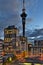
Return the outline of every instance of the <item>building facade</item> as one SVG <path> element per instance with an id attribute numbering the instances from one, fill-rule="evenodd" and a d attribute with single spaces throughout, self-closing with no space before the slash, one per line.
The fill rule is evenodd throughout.
<path id="1" fill-rule="evenodd" d="M 20 45 L 20 50 L 22 54 L 23 52 L 23 56 L 26 57 L 27 55 L 28 50 L 27 45 L 28 45 L 27 42 L 27 38 L 22 36 L 19 36 L 20 43 L 19 41 Z"/>
<path id="2" fill-rule="evenodd" d="M 32 43 L 29 42 L 28 45 L 28 56 L 31 56 L 32 54 L 32 45 L 33 47 Z"/>
<path id="3" fill-rule="evenodd" d="M 4 64 L 3 63 L 3 41 L 4 40 L 0 39 L 0 65 Z"/>
<path id="4" fill-rule="evenodd" d="M 39 55 L 37 56 L 43 55 L 43 40 L 35 40 L 34 43 L 34 45 L 32 49 L 33 53 L 33 55 Z"/>
<path id="5" fill-rule="evenodd" d="M 18 29 L 14 26 L 8 26 L 8 27 L 4 29 L 4 41 L 5 43 L 9 43 L 14 39 L 16 42 L 16 38 L 18 34 Z"/>
<path id="6" fill-rule="evenodd" d="M 8 26 L 8 27 L 4 29 L 4 47 L 5 55 L 9 56 L 7 55 L 10 54 L 10 55 L 13 54 L 11 55 L 15 54 L 15 52 L 17 44 L 17 38 L 19 30 L 13 25 L 14 26 Z"/>

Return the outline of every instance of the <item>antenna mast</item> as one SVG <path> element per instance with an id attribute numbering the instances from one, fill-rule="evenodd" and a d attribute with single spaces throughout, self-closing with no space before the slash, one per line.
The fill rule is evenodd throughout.
<path id="1" fill-rule="evenodd" d="M 25 0 L 23 0 L 23 8 L 25 11 Z"/>

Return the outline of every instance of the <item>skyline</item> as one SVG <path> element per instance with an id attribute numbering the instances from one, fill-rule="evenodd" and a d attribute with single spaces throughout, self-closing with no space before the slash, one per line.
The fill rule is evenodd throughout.
<path id="1" fill-rule="evenodd" d="M 22 0 L 3 0 L 5 1 L 1 0 L 0 1 L 0 37 L 3 38 L 4 34 L 3 36 L 4 30 L 3 32 L 4 28 L 5 28 L 9 26 L 9 25 L 13 25 L 14 24 L 20 31 L 21 33 L 22 31 L 22 20 L 20 16 L 20 15 L 22 12 Z M 25 0 L 25 7 L 27 15 L 26 22 L 26 31 L 30 30 L 31 32 L 31 30 L 34 31 L 34 29 L 43 29 L 43 0 Z M 16 21 L 16 22 L 15 23 L 15 21 Z M 19 23 L 18 24 L 18 22 L 19 22 Z"/>

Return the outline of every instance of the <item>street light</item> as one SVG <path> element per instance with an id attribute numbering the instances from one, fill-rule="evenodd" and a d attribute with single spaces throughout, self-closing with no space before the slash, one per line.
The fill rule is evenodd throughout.
<path id="1" fill-rule="evenodd" d="M 12 57 L 8 57 L 7 62 L 10 62 L 8 63 L 12 62 Z"/>
<path id="2" fill-rule="evenodd" d="M 10 56 L 9 59 L 10 63 L 12 60 L 12 58 Z"/>

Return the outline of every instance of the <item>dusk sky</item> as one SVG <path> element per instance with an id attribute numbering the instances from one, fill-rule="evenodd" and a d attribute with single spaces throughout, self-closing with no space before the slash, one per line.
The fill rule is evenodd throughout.
<path id="1" fill-rule="evenodd" d="M 22 1 L 24 0 L 0 0 L 0 38 L 3 38 L 4 36 L 3 31 L 4 33 L 4 28 L 5 28 L 10 25 L 15 25 L 20 31 L 21 33 L 22 31 L 22 20 L 20 16 L 20 15 L 22 12 L 22 7 L 23 9 L 22 4 L 23 6 Z M 27 15 L 26 22 L 26 31 L 31 31 L 32 29 L 32 31 L 36 29 L 43 29 L 43 0 L 25 0 L 25 7 Z"/>

